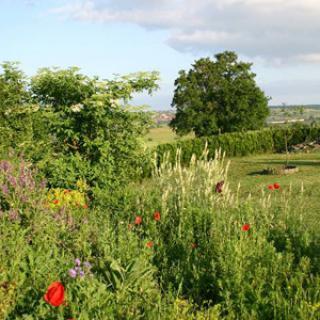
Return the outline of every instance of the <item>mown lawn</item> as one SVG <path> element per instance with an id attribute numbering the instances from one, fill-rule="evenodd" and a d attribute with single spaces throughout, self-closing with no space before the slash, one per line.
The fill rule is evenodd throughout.
<path id="1" fill-rule="evenodd" d="M 268 185 L 276 182 L 280 184 L 283 190 L 289 190 L 290 188 L 299 195 L 303 184 L 304 193 L 303 197 L 307 199 L 304 203 L 306 212 L 309 212 L 310 221 L 315 222 L 319 229 L 318 219 L 320 219 L 320 151 L 314 151 L 316 152 L 291 154 L 289 164 L 298 166 L 299 172 L 287 175 L 265 175 L 261 174 L 262 170 L 269 167 L 279 168 L 283 166 L 286 158 L 285 154 L 268 154 L 234 158 L 230 158 L 230 168 L 228 176 L 228 180 L 232 189 L 236 190 L 240 182 L 240 193 L 241 197 L 246 197 L 250 194 L 254 197 L 258 198 L 261 194 L 261 189 L 268 193 Z M 297 205 L 300 203 L 297 198 Z"/>

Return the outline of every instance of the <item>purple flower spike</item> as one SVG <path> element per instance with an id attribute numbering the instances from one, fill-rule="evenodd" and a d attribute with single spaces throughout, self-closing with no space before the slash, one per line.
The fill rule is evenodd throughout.
<path id="1" fill-rule="evenodd" d="M 11 221 L 15 221 L 19 220 L 19 214 L 17 210 L 11 209 L 10 208 L 9 214 L 9 218 Z"/>
<path id="2" fill-rule="evenodd" d="M 68 271 L 70 277 L 72 278 L 76 278 L 77 274 L 77 271 L 74 269 L 70 269 L 69 272 Z"/>
<path id="3" fill-rule="evenodd" d="M 5 172 L 7 172 L 11 170 L 11 166 L 9 162 L 4 160 L 0 162 L 0 169 Z"/>
<path id="4" fill-rule="evenodd" d="M 75 258 L 75 264 L 76 266 L 80 266 L 81 265 L 81 261 L 78 257 L 76 260 Z"/>
<path id="5" fill-rule="evenodd" d="M 19 183 L 21 187 L 26 187 L 27 183 L 27 179 L 25 175 L 21 175 L 19 178 Z"/>
<path id="6" fill-rule="evenodd" d="M 44 178 L 40 183 L 40 188 L 43 189 L 46 187 L 47 183 L 47 182 Z"/>
<path id="7" fill-rule="evenodd" d="M 26 195 L 22 195 L 20 198 L 20 199 L 23 203 L 27 203 L 28 201 L 28 197 Z"/>
<path id="8" fill-rule="evenodd" d="M 17 185 L 17 183 L 15 178 L 16 177 L 10 176 L 7 178 L 12 187 L 15 188 Z"/>
<path id="9" fill-rule="evenodd" d="M 4 195 L 8 195 L 9 194 L 9 190 L 7 185 L 2 185 L 1 188 L 1 190 Z"/>
<path id="10" fill-rule="evenodd" d="M 81 270 L 79 273 L 80 278 L 81 277 L 84 277 L 85 274 L 84 271 Z"/>

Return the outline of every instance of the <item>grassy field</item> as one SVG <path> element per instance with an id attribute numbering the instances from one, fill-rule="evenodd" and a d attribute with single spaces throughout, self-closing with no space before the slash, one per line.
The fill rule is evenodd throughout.
<path id="1" fill-rule="evenodd" d="M 144 140 L 148 147 L 153 147 L 159 144 L 168 143 L 180 140 L 189 139 L 187 138 L 191 138 L 194 136 L 192 134 L 182 137 L 180 137 L 173 132 L 168 126 L 164 126 L 164 127 L 155 128 L 151 128 L 149 132 L 145 137 Z"/>
<path id="2" fill-rule="evenodd" d="M 304 196 L 308 198 L 306 210 L 312 211 L 314 216 L 320 217 L 320 206 L 319 202 L 320 196 L 320 190 L 319 186 L 320 178 L 320 152 L 312 152 L 310 153 L 298 153 L 290 155 L 290 164 L 298 166 L 299 172 L 288 175 L 267 175 L 261 174 L 262 170 L 270 167 L 279 168 L 283 166 L 286 158 L 285 154 L 268 154 L 243 157 L 238 157 L 230 158 L 230 167 L 228 177 L 229 184 L 232 190 L 236 190 L 240 182 L 240 195 L 245 198 L 250 194 L 254 197 L 259 197 L 262 190 L 268 191 L 267 186 L 272 183 L 278 182 L 283 189 L 287 189 L 292 188 L 293 192 L 299 192 L 303 183 L 304 189 Z M 160 128 L 153 128 L 145 138 L 145 142 L 150 148 L 162 143 L 167 143 L 181 139 L 174 134 L 169 127 L 162 127 Z M 192 138 L 192 135 L 190 135 L 182 139 Z"/>
<path id="3" fill-rule="evenodd" d="M 232 190 L 236 190 L 240 182 L 240 195 L 245 198 L 251 194 L 253 198 L 259 198 L 261 194 L 261 190 L 268 192 L 268 185 L 277 182 L 283 190 L 288 190 L 292 187 L 292 192 L 296 194 L 301 194 L 300 191 L 303 184 L 304 198 L 308 200 L 304 202 L 305 211 L 310 213 L 308 216 L 310 224 L 316 222 L 314 227 L 320 228 L 317 222 L 320 217 L 320 206 L 319 202 L 320 196 L 320 190 L 319 186 L 320 178 L 320 151 L 309 153 L 299 153 L 290 155 L 290 164 L 298 166 L 299 172 L 287 175 L 267 175 L 261 174 L 261 171 L 269 167 L 279 168 L 283 166 L 285 162 L 285 154 L 268 154 L 245 157 L 231 158 L 228 179 Z"/>

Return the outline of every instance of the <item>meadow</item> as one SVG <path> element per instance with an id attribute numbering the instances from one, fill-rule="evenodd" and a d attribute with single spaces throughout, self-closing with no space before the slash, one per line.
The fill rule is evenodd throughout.
<path id="1" fill-rule="evenodd" d="M 73 190 L 65 189 L 48 190 L 25 163 L 7 160 L 0 163 L 3 200 L 12 207 L 8 213 L 1 213 L 1 317 L 7 319 L 221 319 L 319 319 L 320 312 L 319 263 L 319 216 L 317 178 L 320 153 L 306 155 L 296 154 L 291 161 L 299 162 L 300 172 L 290 176 L 261 176 L 257 172 L 267 164 L 283 162 L 283 155 L 264 155 L 242 158 L 224 159 L 220 153 L 211 161 L 193 159 L 188 168 L 164 162 L 147 182 L 135 183 L 123 188 L 121 200 L 112 209 L 107 205 L 93 206 L 82 191 L 81 182 Z M 304 181 L 304 192 L 300 190 Z"/>
<path id="2" fill-rule="evenodd" d="M 320 320 L 320 275 L 319 190 L 318 186 L 320 154 L 316 152 L 307 154 L 290 154 L 290 162 L 298 164 L 300 171 L 291 175 L 264 175 L 260 172 L 268 166 L 283 166 L 285 154 L 265 154 L 226 158 L 221 150 L 203 149 L 202 140 L 183 141 L 185 152 L 196 151 L 202 155 L 187 162 L 182 150 L 172 148 L 177 154 L 163 153 L 159 158 L 151 145 L 147 146 L 143 141 L 154 144 L 178 140 L 164 128 L 160 136 L 154 131 L 144 136 L 150 123 L 147 114 L 120 103 L 131 99 L 133 93 L 156 88 L 157 74 L 136 74 L 110 80 L 102 80 L 81 75 L 78 69 L 42 69 L 31 79 L 24 79 L 23 75 L 13 64 L 4 64 L 4 74 L 0 79 L 2 98 L 0 102 L 0 133 L 4 138 L 0 145 L 0 319 L 11 320 L 134 320 L 138 319 L 219 320 L 257 319 Z M 254 154 L 266 150 L 282 150 L 289 137 L 299 142 L 319 135 L 320 128 L 311 126 L 277 130 L 264 129 L 245 133 L 225 133 L 219 141 L 234 154 Z"/>
<path id="3" fill-rule="evenodd" d="M 154 147 L 162 143 L 168 143 L 183 140 L 189 139 L 195 136 L 191 134 L 181 137 L 180 137 L 173 132 L 168 126 L 165 125 L 160 127 L 154 128 L 150 128 L 147 134 L 143 137 L 143 141 L 145 142 L 148 147 Z"/>

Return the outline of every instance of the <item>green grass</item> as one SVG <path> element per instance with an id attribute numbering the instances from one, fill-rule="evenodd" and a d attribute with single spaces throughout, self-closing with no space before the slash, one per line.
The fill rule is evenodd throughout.
<path id="1" fill-rule="evenodd" d="M 253 198 L 259 198 L 262 190 L 269 192 L 267 186 L 275 182 L 279 183 L 282 189 L 288 189 L 291 187 L 293 191 L 299 193 L 303 183 L 304 191 L 304 196 L 307 200 L 304 204 L 306 211 L 311 213 L 309 214 L 310 222 L 320 218 L 320 203 L 319 205 L 320 193 L 319 183 L 320 177 L 320 152 L 290 154 L 290 164 L 298 166 L 299 172 L 286 175 L 282 174 L 270 175 L 262 175 L 261 171 L 269 167 L 279 168 L 283 166 L 285 162 L 285 154 L 268 154 L 234 158 L 230 158 L 230 166 L 228 178 L 232 190 L 236 190 L 240 182 L 240 193 L 241 197 L 247 197 L 250 193 Z"/>
<path id="2" fill-rule="evenodd" d="M 240 183 L 240 197 L 245 198 L 250 195 L 254 198 L 258 199 L 261 195 L 261 190 L 268 192 L 267 186 L 275 182 L 279 183 L 282 189 L 287 189 L 292 188 L 293 192 L 299 192 L 303 183 L 305 192 L 304 196 L 309 200 L 305 203 L 306 210 L 313 213 L 310 216 L 310 221 L 320 218 L 320 203 L 319 205 L 320 193 L 319 183 L 320 177 L 320 151 L 314 151 L 316 152 L 291 154 L 289 160 L 289 164 L 298 166 L 299 172 L 287 175 L 282 174 L 268 175 L 261 174 L 262 170 L 268 168 L 281 168 L 285 163 L 286 154 L 271 154 L 255 155 L 244 157 L 234 157 L 227 160 L 231 161 L 228 179 L 231 188 L 235 191 Z M 168 143 L 182 139 L 192 138 L 192 135 L 180 138 L 168 127 L 155 128 L 150 130 L 149 134 L 145 137 L 145 141 L 148 147 L 154 147 L 159 144 Z"/>
<path id="3" fill-rule="evenodd" d="M 308 200 L 306 204 L 306 209 L 313 212 L 312 216 L 316 216 L 320 218 L 320 203 L 319 205 L 320 193 L 319 183 L 320 177 L 320 150 L 308 153 L 302 153 L 290 154 L 289 160 L 289 164 L 298 166 L 299 172 L 287 175 L 265 175 L 261 174 L 261 170 L 272 167 L 275 168 L 280 168 L 285 164 L 286 154 L 273 154 L 253 155 L 245 157 L 233 157 L 229 159 L 231 163 L 228 178 L 231 187 L 235 192 L 240 182 L 240 196 L 244 198 L 250 195 L 259 198 L 262 190 L 268 191 L 267 186 L 277 181 L 283 188 L 292 188 L 293 191 L 300 191 L 303 183 L 306 198 L 307 196 Z M 168 143 L 182 139 L 192 138 L 192 134 L 181 138 L 174 133 L 167 125 L 166 127 L 154 128 L 146 135 L 145 140 L 148 147 L 154 147 L 159 144 Z"/>
<path id="4" fill-rule="evenodd" d="M 154 147 L 160 144 L 167 143 L 175 142 L 176 141 L 188 139 L 193 137 L 193 135 L 192 134 L 182 137 L 180 137 L 171 130 L 168 126 L 164 126 L 164 127 L 155 128 L 151 128 L 149 132 L 144 138 L 145 142 L 148 147 Z"/>
<path id="5" fill-rule="evenodd" d="M 257 173 L 269 165 L 281 166 L 286 155 L 263 155 L 231 159 L 231 165 L 228 177 L 232 190 L 224 187 L 221 193 L 216 192 L 216 183 L 224 179 L 225 161 L 193 161 L 189 167 L 181 167 L 180 160 L 172 167 L 170 161 L 164 162 L 155 176 L 134 186 L 122 186 L 118 194 L 106 197 L 108 190 L 101 190 L 100 201 L 81 208 L 77 198 L 73 206 L 67 197 L 81 194 L 75 185 L 73 191 L 56 190 L 54 199 L 38 181 L 37 176 L 23 163 L 3 163 L 0 167 L 1 197 L 0 234 L 0 319 L 14 320 L 23 319 L 123 319 L 232 320 L 253 319 L 314 320 L 319 319 L 320 311 L 319 214 L 317 180 L 319 176 L 320 152 L 291 155 L 292 163 L 299 163 L 300 173 L 288 176 L 264 176 Z M 58 280 L 67 292 L 59 307 L 53 307 L 44 296 Z M 85 272 L 71 278 L 69 270 L 77 265 L 76 258 Z M 301 181 L 306 184 L 305 198 L 298 191 L 288 192 L 290 184 L 299 190 Z M 282 188 L 274 192 L 268 191 L 267 184 L 279 182 Z M 236 190 L 239 180 L 242 184 L 241 201 L 237 201 Z M 84 262 L 89 262 L 93 267 L 85 270 Z M 250 192 L 253 196 L 251 200 L 244 200 Z M 160 218 L 155 219 L 156 210 Z"/>

